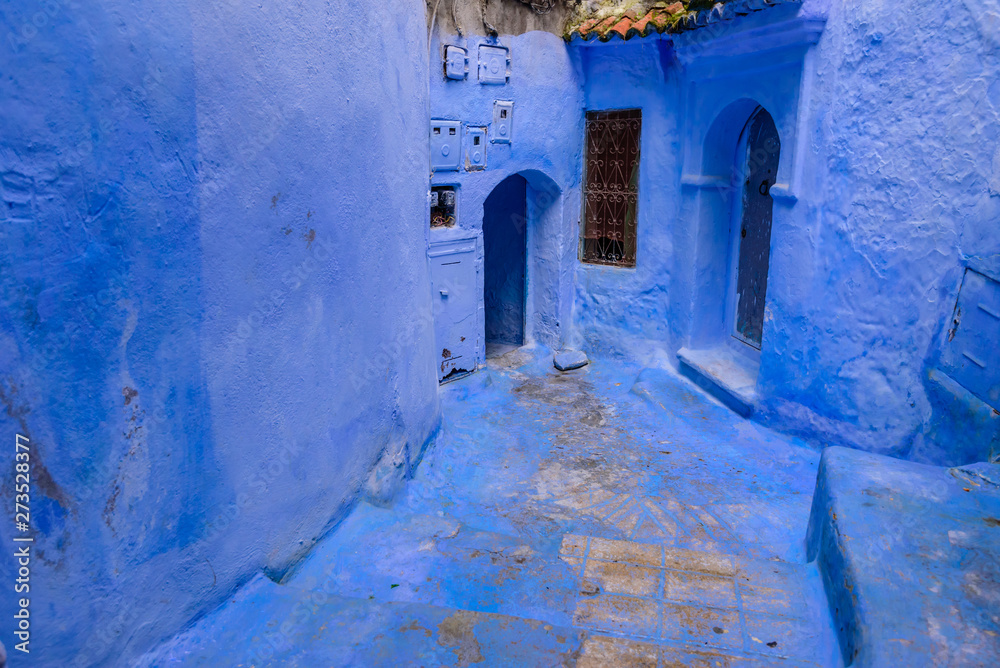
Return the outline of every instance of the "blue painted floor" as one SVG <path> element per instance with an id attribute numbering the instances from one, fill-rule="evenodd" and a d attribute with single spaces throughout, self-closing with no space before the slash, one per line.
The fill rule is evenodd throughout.
<path id="1" fill-rule="evenodd" d="M 229 666 L 439 666 L 598 666 L 743 665 L 838 666 L 841 660 L 819 572 L 805 561 L 805 537 L 820 453 L 795 439 L 773 433 L 730 412 L 672 374 L 602 359 L 565 374 L 552 369 L 550 355 L 521 348 L 491 361 L 488 369 L 443 387 L 444 422 L 441 434 L 391 508 L 362 504 L 280 585 L 260 576 L 219 609 L 145 659 L 144 665 Z"/>

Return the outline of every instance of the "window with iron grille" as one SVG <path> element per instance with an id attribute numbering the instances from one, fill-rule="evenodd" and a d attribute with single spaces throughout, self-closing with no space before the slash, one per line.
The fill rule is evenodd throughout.
<path id="1" fill-rule="evenodd" d="M 581 254 L 582 262 L 590 263 L 634 267 L 636 262 L 636 222 L 641 120 L 641 109 L 590 112 L 586 112 L 586 141 L 584 201 L 584 218 Z"/>

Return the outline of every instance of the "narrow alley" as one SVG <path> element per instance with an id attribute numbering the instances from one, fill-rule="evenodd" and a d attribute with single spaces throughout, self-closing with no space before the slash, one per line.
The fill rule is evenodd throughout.
<path id="1" fill-rule="evenodd" d="M 567 373 L 551 369 L 550 357 L 525 347 L 491 361 L 487 370 L 443 387 L 444 426 L 400 498 L 388 508 L 362 503 L 282 585 L 260 576 L 220 610 L 201 620 L 194 628 L 147 658 L 145 665 L 238 666 L 398 665 L 415 666 L 661 666 L 840 665 L 839 652 L 816 563 L 805 565 L 804 540 L 820 453 L 735 415 L 670 372 L 636 368 L 607 359 Z"/>

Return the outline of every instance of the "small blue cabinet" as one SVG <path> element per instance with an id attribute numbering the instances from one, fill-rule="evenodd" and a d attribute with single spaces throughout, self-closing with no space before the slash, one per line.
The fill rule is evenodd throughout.
<path id="1" fill-rule="evenodd" d="M 433 242 L 427 250 L 430 264 L 436 347 L 436 364 L 440 381 L 445 382 L 475 371 L 478 366 L 479 342 L 477 312 L 481 294 L 477 272 L 477 238 Z"/>
<path id="2" fill-rule="evenodd" d="M 1000 283 L 972 269 L 967 269 L 941 357 L 940 367 L 956 381 L 993 408 L 1000 409 Z"/>

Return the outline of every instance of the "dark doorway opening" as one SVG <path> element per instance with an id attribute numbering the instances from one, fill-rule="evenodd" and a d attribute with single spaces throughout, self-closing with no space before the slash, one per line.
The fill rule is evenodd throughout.
<path id="1" fill-rule="evenodd" d="M 745 163 L 741 165 L 744 177 L 737 243 L 739 247 L 736 283 L 736 309 L 733 336 L 756 349 L 761 349 L 768 270 L 773 204 L 770 188 L 774 185 L 778 169 L 780 146 L 779 136 L 771 115 L 759 107 L 747 123 L 745 139 Z"/>
<path id="2" fill-rule="evenodd" d="M 512 175 L 497 185 L 484 203 L 483 235 L 484 251 L 484 299 L 486 356 L 492 357 L 524 344 L 526 244 L 526 180 L 519 175 Z"/>

